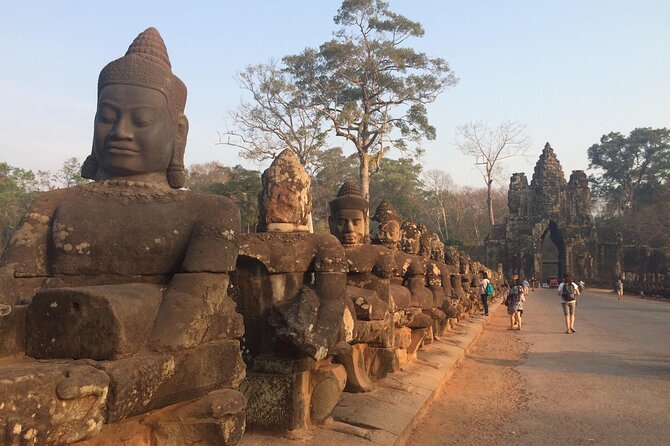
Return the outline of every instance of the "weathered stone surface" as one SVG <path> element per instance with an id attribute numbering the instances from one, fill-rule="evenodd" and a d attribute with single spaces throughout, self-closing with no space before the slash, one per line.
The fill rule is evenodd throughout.
<path id="1" fill-rule="evenodd" d="M 123 359 L 122 360 L 97 363 L 95 366 L 106 373 L 110 379 L 110 387 L 114 390 L 109 395 L 107 403 L 108 412 L 107 417 L 107 423 L 116 423 L 126 418 L 146 412 L 158 389 L 175 374 L 175 362 L 173 356 L 165 354 Z"/>
<path id="2" fill-rule="evenodd" d="M 311 197 L 309 190 L 311 179 L 293 151 L 287 147 L 275 159 L 269 168 L 264 171 L 261 178 L 263 186 L 259 201 L 259 217 L 258 232 L 309 232 L 308 216 L 311 212 Z"/>
<path id="3" fill-rule="evenodd" d="M 368 321 L 373 320 L 385 320 L 388 316 L 388 304 L 378 297 L 377 293 L 373 290 L 365 289 L 353 286 L 347 286 L 347 296 L 353 301 L 356 311 L 356 318 L 359 320 L 364 320 Z"/>
<path id="4" fill-rule="evenodd" d="M 410 345 L 407 349 L 407 353 L 411 356 L 415 356 L 417 351 L 421 348 L 423 344 L 426 339 L 432 336 L 432 331 L 430 326 L 426 328 L 413 329 L 411 335 L 412 341 Z"/>
<path id="5" fill-rule="evenodd" d="M 385 378 L 390 373 L 397 371 L 395 348 L 389 348 L 369 347 L 364 351 L 366 368 L 370 377 L 373 382 Z"/>
<path id="6" fill-rule="evenodd" d="M 311 422 L 321 424 L 331 419 L 335 407 L 344 389 L 347 378 L 347 373 L 344 367 L 339 364 L 328 363 L 321 364 L 311 373 L 310 378 L 311 395 L 310 406 L 310 414 Z"/>
<path id="7" fill-rule="evenodd" d="M 25 316 L 27 312 L 28 305 L 20 305 L 12 306 L 8 305 L 5 307 L 6 311 L 0 316 L 0 358 L 6 356 L 18 353 L 24 351 L 25 341 Z"/>
<path id="8" fill-rule="evenodd" d="M 374 389 L 374 385 L 369 377 L 368 372 L 365 366 L 365 350 L 368 348 L 366 344 L 356 344 L 352 346 L 352 352 L 348 354 L 338 355 L 337 362 L 343 365 L 346 370 L 347 377 L 345 391 L 350 392 L 368 392 Z"/>
<path id="9" fill-rule="evenodd" d="M 26 354 L 36 358 L 86 358 L 98 360 L 116 359 L 136 353 L 144 344 L 156 316 L 162 297 L 162 286 L 147 284 L 126 284 L 80 287 L 45 289 L 38 291 L 28 309 L 26 320 Z"/>
<path id="10" fill-rule="evenodd" d="M 42 363 L 24 361 L 10 365 L 4 364 L 0 368 L 0 431 L 6 444 L 67 444 L 94 436 L 101 430 L 106 416 L 106 403 L 109 387 L 109 378 L 105 373 L 90 366 Z"/>
<path id="11" fill-rule="evenodd" d="M 227 389 L 212 392 L 197 400 L 180 404 L 154 412 L 148 416 L 134 418 L 111 425 L 105 425 L 101 433 L 93 439 L 76 443 L 81 446 L 177 446 L 192 444 L 223 445 L 230 446 L 238 443 L 245 429 L 245 398 L 239 392 Z"/>
<path id="12" fill-rule="evenodd" d="M 327 337 L 317 330 L 317 320 L 321 302 L 315 292 L 309 288 L 303 287 L 298 297 L 279 306 L 276 306 L 270 317 L 269 322 L 275 329 L 276 335 L 287 340 L 312 358 L 319 360 L 325 358 L 328 353 L 329 342 Z"/>
<path id="13" fill-rule="evenodd" d="M 233 446 L 239 442 L 245 430 L 245 415 L 246 399 L 241 393 L 231 389 L 222 389 L 210 393 L 193 402 L 183 404 L 151 415 L 144 422 L 152 429 L 152 439 L 156 446 L 174 446 L 190 444 L 195 440 L 197 444 L 210 445 Z"/>
<path id="14" fill-rule="evenodd" d="M 407 327 L 402 327 L 394 329 L 394 337 L 395 335 L 394 345 L 398 348 L 402 348 L 404 349 L 408 348 L 411 343 L 411 328 Z"/>
<path id="15" fill-rule="evenodd" d="M 152 402 L 147 406 L 147 410 L 152 410 L 171 404 L 196 398 L 216 389 L 229 388 L 237 388 L 245 377 L 245 365 L 241 358 L 239 340 L 220 340 L 207 343 L 193 349 L 173 353 L 175 365 L 175 372 L 155 392 Z"/>
<path id="16" fill-rule="evenodd" d="M 412 298 L 411 293 L 408 288 L 397 284 L 390 284 L 390 290 L 397 308 L 400 309 L 406 308 L 412 305 Z"/>
<path id="17" fill-rule="evenodd" d="M 308 396 L 307 388 L 309 371 L 292 374 L 268 374 L 250 373 L 240 387 L 241 392 L 245 395 L 248 401 L 247 412 L 247 424 L 250 429 L 273 430 L 293 430 L 307 427 L 306 418 L 306 404 Z"/>
<path id="18" fill-rule="evenodd" d="M 150 335 L 149 344 L 150 348 L 157 351 L 172 351 L 195 347 L 202 343 L 205 339 L 228 338 L 240 337 L 243 331 L 241 315 L 237 314 L 235 306 L 231 299 L 227 295 L 229 280 L 228 274 L 192 273 L 190 274 L 178 274 L 173 277 L 171 285 L 176 292 L 168 292 L 164 297 Z"/>

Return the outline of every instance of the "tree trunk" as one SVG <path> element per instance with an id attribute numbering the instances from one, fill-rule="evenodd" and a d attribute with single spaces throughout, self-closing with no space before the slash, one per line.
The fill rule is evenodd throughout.
<path id="1" fill-rule="evenodd" d="M 444 206 L 441 206 L 441 211 L 443 223 L 444 231 L 443 233 L 444 241 L 448 240 L 449 236 L 448 224 L 447 221 L 446 212 Z"/>
<path id="2" fill-rule="evenodd" d="M 366 231 L 366 236 L 370 234 L 369 227 L 370 229 L 369 212 L 370 202 L 369 185 L 369 159 L 366 153 L 362 153 L 364 154 L 359 153 L 359 171 L 361 191 L 364 197 L 368 202 L 368 208 L 365 213 Z"/>
<path id="3" fill-rule="evenodd" d="M 493 208 L 492 199 L 492 180 L 487 181 L 487 206 L 489 218 L 489 235 L 491 234 L 492 228 L 492 227 L 495 223 Z"/>
<path id="4" fill-rule="evenodd" d="M 359 161 L 360 159 L 359 167 L 359 171 L 360 183 L 361 191 L 365 199 L 369 201 L 370 198 L 369 193 L 369 159 L 367 154 L 359 154 Z"/>

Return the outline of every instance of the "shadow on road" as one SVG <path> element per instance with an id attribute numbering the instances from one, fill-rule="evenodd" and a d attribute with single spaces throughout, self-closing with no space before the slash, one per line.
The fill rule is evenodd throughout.
<path id="1" fill-rule="evenodd" d="M 560 352 L 534 352 L 523 365 L 529 367 L 546 369 L 556 373 L 589 374 L 596 374 L 616 376 L 641 377 L 670 377 L 670 357 L 627 354 L 614 354 L 594 352 L 570 351 L 562 351 Z"/>

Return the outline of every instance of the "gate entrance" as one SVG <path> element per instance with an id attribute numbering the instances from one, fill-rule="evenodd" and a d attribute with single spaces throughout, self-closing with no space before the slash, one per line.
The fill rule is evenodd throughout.
<path id="1" fill-rule="evenodd" d="M 548 282 L 551 277 L 557 278 L 560 281 L 565 269 L 564 267 L 565 249 L 563 238 L 555 222 L 551 221 L 541 238 L 541 272 L 540 276 L 542 282 Z"/>

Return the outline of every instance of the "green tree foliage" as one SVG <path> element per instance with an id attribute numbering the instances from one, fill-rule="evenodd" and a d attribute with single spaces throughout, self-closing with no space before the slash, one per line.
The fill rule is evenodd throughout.
<path id="1" fill-rule="evenodd" d="M 422 181 L 422 166 L 409 158 L 401 158 L 397 160 L 386 158 L 380 162 L 380 171 L 375 175 L 371 177 L 370 188 L 370 204 L 373 211 L 380 202 L 385 199 L 392 203 L 394 207 L 404 219 L 412 218 L 416 221 L 422 220 L 422 213 L 425 197 L 424 185 Z"/>
<path id="2" fill-rule="evenodd" d="M 232 168 L 226 167 L 227 173 L 227 179 L 224 183 L 216 182 L 203 187 L 204 192 L 230 197 L 236 202 L 240 210 L 242 231 L 249 232 L 254 232 L 258 219 L 258 198 L 261 191 L 261 183 L 260 172 L 246 169 L 238 165 Z"/>
<path id="3" fill-rule="evenodd" d="M 39 187 L 39 182 L 35 175 L 32 171 L 19 168 L 13 167 L 3 161 L 0 165 L 0 244 L 4 248 L 23 215 L 27 212 L 31 202 L 34 200 L 38 193 Z"/>
<path id="4" fill-rule="evenodd" d="M 360 185 L 365 196 L 369 196 L 369 172 L 378 170 L 381 160 L 392 147 L 408 153 L 420 153 L 419 143 L 422 138 L 435 139 L 435 128 L 428 123 L 426 104 L 433 102 L 440 93 L 457 81 L 444 59 L 430 57 L 405 45 L 407 39 L 423 36 L 424 30 L 420 24 L 390 10 L 388 4 L 380 0 L 344 0 L 333 21 L 340 26 L 333 39 L 323 44 L 317 49 L 310 48 L 297 55 L 283 58 L 286 69 L 305 98 L 304 102 L 320 112 L 333 127 L 336 135 L 344 138 L 354 145 L 359 161 Z"/>
<path id="5" fill-rule="evenodd" d="M 357 160 L 355 155 L 349 156 L 344 156 L 341 147 L 333 147 L 325 150 L 319 153 L 311 180 L 311 192 L 313 200 L 312 218 L 315 232 L 325 233 L 329 233 L 328 222 L 329 211 L 328 202 L 334 198 L 343 182 L 347 180 L 354 180 L 357 176 Z"/>
<path id="6" fill-rule="evenodd" d="M 616 131 L 602 136 L 599 143 L 593 145 L 588 149 L 589 167 L 593 172 L 590 176 L 593 195 L 605 205 L 606 210 L 615 215 L 624 216 L 638 211 L 641 206 L 657 202 L 660 195 L 670 175 L 670 129 L 635 128 L 627 137 Z"/>
<path id="7" fill-rule="evenodd" d="M 60 187 L 70 187 L 88 182 L 88 181 L 81 176 L 81 168 L 82 164 L 77 157 L 72 157 L 65 160 L 62 166 L 53 178 L 53 179 Z"/>

